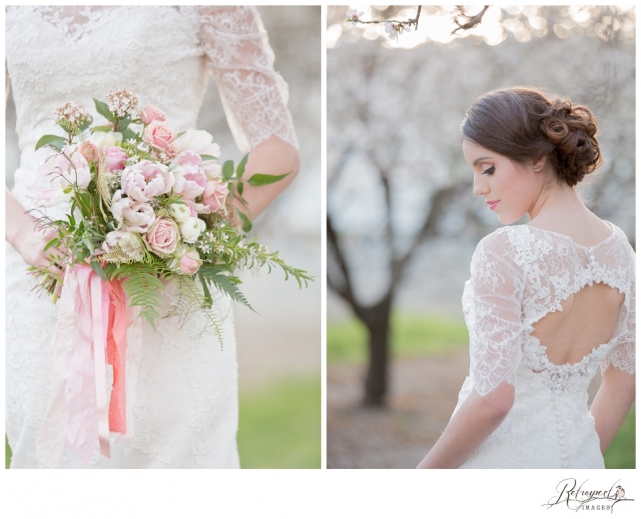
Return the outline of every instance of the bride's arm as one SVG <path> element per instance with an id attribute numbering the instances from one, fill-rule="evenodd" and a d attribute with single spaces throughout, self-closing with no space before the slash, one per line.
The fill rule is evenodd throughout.
<path id="1" fill-rule="evenodd" d="M 595 420 L 595 427 L 600 441 L 601 453 L 605 452 L 611 443 L 635 400 L 635 375 L 615 368 L 611 368 L 604 372 L 601 385 L 595 397 L 590 410 Z"/>
<path id="2" fill-rule="evenodd" d="M 521 359 L 521 302 L 524 287 L 521 271 L 512 260 L 506 235 L 492 234 L 481 241 L 472 259 L 469 302 L 470 368 L 470 378 L 473 388 L 470 394 L 453 416 L 438 441 L 416 468 L 456 468 L 482 444 L 502 422 L 514 404 L 514 386 L 516 382 L 516 372 Z"/>
<path id="3" fill-rule="evenodd" d="M 287 85 L 274 69 L 274 54 L 268 43 L 267 35 L 259 15 L 255 8 L 247 6 L 197 6 L 196 11 L 200 44 L 206 55 L 208 67 L 215 79 L 229 126 L 240 150 L 250 153 L 243 178 L 247 179 L 253 174 L 281 175 L 290 173 L 286 178 L 276 183 L 252 188 L 245 181 L 243 196 L 248 203 L 251 220 L 259 215 L 275 197 L 290 184 L 298 172 L 299 164 L 298 145 L 290 113 L 287 108 Z M 235 199 L 234 205 L 244 213 L 249 212 Z"/>
<path id="4" fill-rule="evenodd" d="M 455 468 L 468 458 L 490 435 L 498 427 L 509 412 L 514 402 L 514 387 L 504 382 L 489 395 L 481 396 L 474 390 L 457 411 L 434 446 L 416 468 Z"/>

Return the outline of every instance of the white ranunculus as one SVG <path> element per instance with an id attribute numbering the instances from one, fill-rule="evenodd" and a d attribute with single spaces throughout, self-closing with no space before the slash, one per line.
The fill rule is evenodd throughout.
<path id="1" fill-rule="evenodd" d="M 180 136 L 175 139 L 172 143 L 176 151 L 177 155 L 184 151 L 190 150 L 200 155 L 209 155 L 219 159 L 220 155 L 220 146 L 213 142 L 213 136 L 204 130 L 197 130 L 189 129 Z"/>
<path id="2" fill-rule="evenodd" d="M 170 205 L 169 209 L 169 213 L 175 221 L 179 223 L 183 223 L 190 217 L 191 213 L 190 208 L 185 204 L 179 204 L 175 203 Z"/>
<path id="3" fill-rule="evenodd" d="M 100 148 L 105 148 L 109 147 L 116 146 L 117 143 L 122 142 L 122 133 L 118 132 L 95 132 L 91 134 L 88 140 L 93 144 Z"/>
<path id="4" fill-rule="evenodd" d="M 200 235 L 206 228 L 206 223 L 202 220 L 196 217 L 190 217 L 180 226 L 180 231 L 183 238 L 184 242 L 189 243 L 195 243 L 198 239 Z"/>

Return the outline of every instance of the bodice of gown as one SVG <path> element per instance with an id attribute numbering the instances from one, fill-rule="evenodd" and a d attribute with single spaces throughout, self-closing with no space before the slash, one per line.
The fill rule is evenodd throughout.
<path id="1" fill-rule="evenodd" d="M 286 108 L 287 86 L 273 68 L 274 56 L 258 13 L 252 7 L 182 6 L 172 7 L 112 6 L 14 6 L 6 10 L 6 63 L 17 112 L 16 128 L 21 152 L 21 165 L 15 176 L 14 196 L 29 209 L 33 205 L 25 195 L 34 173 L 47 151 L 34 152 L 34 145 L 42 135 L 62 132 L 54 123 L 55 109 L 68 101 L 80 102 L 91 112 L 96 122 L 104 120 L 95 111 L 93 98 L 104 100 L 109 91 L 125 87 L 139 96 L 141 105 L 154 104 L 166 111 L 168 122 L 178 131 L 195 128 L 209 73 L 214 75 L 230 127 L 240 149 L 246 153 L 273 134 L 297 147 L 290 115 Z"/>
<path id="2" fill-rule="evenodd" d="M 588 387 L 599 366 L 604 370 L 614 367 L 629 373 L 635 372 L 635 265 L 634 252 L 623 232 L 611 224 L 613 232 L 607 239 L 592 247 L 579 246 L 567 236 L 525 225 L 501 228 L 482 240 L 473 257 L 471 279 L 465 283 L 463 306 L 470 337 L 470 373 L 463 386 L 455 413 L 474 388 L 481 395 L 488 395 L 504 380 L 515 387 L 514 406 L 502 424 L 461 467 L 595 467 L 603 464 L 592 415 L 587 410 Z M 625 294 L 610 341 L 596 346 L 578 362 L 558 365 L 549 361 L 545 347 L 532 334 L 535 324 L 549 313 L 562 310 L 561 302 L 592 283 L 603 283 Z"/>

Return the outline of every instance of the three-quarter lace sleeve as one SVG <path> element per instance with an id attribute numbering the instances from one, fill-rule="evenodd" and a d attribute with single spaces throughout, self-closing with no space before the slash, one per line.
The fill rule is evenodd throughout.
<path id="1" fill-rule="evenodd" d="M 630 277 L 629 287 L 626 293 L 627 320 L 626 325 L 626 331 L 618 338 L 615 346 L 608 353 L 601 363 L 601 369 L 603 374 L 608 368 L 613 367 L 631 374 L 635 373 L 636 354 L 635 356 L 636 342 L 635 336 L 636 329 L 635 262 L 635 254 L 631 247 L 626 243 L 629 250 L 627 261 L 619 266 L 622 272 L 626 269 L 625 274 Z"/>
<path id="2" fill-rule="evenodd" d="M 273 135 L 298 148 L 298 144 L 290 113 L 287 108 L 288 92 L 287 84 L 274 69 L 274 54 L 268 43 L 267 35 L 259 15 L 255 8 L 247 6 L 197 6 L 199 41 L 206 54 L 209 68 L 215 78 L 229 125 L 237 145 L 245 153 Z"/>
<path id="3" fill-rule="evenodd" d="M 521 304 L 524 286 L 522 273 L 508 253 L 507 234 L 493 233 L 481 241 L 474 254 L 471 267 L 471 291 L 470 310 L 467 317 L 470 339 L 470 376 L 477 392 L 483 396 L 493 391 L 504 381 L 512 385 L 516 384 L 516 372 L 522 357 L 521 338 L 523 327 L 521 317 Z"/>

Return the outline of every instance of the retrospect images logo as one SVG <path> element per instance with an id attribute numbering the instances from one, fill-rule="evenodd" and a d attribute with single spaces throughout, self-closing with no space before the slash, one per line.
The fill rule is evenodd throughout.
<path id="1" fill-rule="evenodd" d="M 587 480 L 580 484 L 573 478 L 568 478 L 560 481 L 556 487 L 556 493 L 543 506 L 549 508 L 556 506 L 566 506 L 571 510 L 577 511 L 582 510 L 608 511 L 612 514 L 616 505 L 621 502 L 630 501 L 635 501 L 626 496 L 626 492 L 619 480 L 617 481 L 607 489 L 599 489 L 591 488 Z"/>

